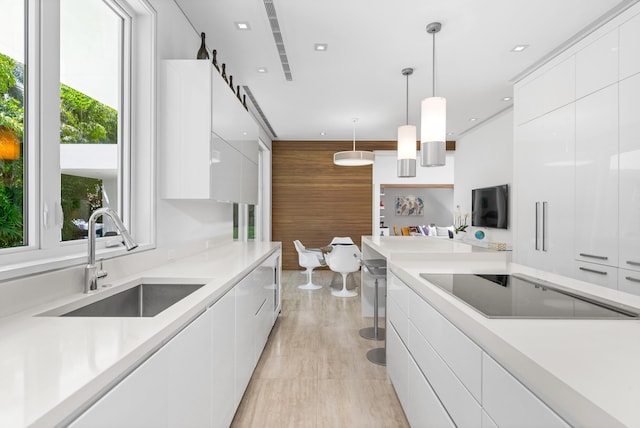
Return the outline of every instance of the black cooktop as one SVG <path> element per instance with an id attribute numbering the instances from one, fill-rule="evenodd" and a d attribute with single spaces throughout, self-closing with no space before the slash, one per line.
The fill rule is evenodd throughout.
<path id="1" fill-rule="evenodd" d="M 623 308 L 616 305 L 571 293 L 559 288 L 553 283 L 521 274 L 428 274 L 422 273 L 421 277 L 464 302 L 485 316 L 491 318 L 589 319 L 638 319 L 638 313 L 631 308 Z"/>

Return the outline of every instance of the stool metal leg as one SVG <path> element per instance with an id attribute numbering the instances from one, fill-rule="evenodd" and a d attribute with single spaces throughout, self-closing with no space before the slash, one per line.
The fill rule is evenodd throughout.
<path id="1" fill-rule="evenodd" d="M 385 332 L 385 328 L 379 328 L 378 323 L 379 318 L 378 315 L 378 278 L 376 275 L 374 283 L 374 309 L 373 307 L 374 315 L 374 323 L 373 327 L 362 328 L 359 332 L 360 336 L 367 339 L 374 340 L 384 340 Z"/>

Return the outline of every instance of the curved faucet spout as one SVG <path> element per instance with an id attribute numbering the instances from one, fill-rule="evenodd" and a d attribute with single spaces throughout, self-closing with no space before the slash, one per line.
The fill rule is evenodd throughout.
<path id="1" fill-rule="evenodd" d="M 96 250 L 95 246 L 96 236 L 96 221 L 98 217 L 106 215 L 113 221 L 118 231 L 122 237 L 125 247 L 129 252 L 138 246 L 131 236 L 115 211 L 108 207 L 96 209 L 91 215 L 88 222 L 88 263 L 85 269 L 85 294 L 97 289 L 97 279 L 107 276 L 107 272 L 103 271 L 102 269 L 98 270 L 95 264 Z"/>

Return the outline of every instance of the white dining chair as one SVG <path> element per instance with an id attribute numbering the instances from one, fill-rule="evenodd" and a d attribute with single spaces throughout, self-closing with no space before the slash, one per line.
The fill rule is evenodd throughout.
<path id="1" fill-rule="evenodd" d="M 314 250 L 307 249 L 299 240 L 294 240 L 293 242 L 298 254 L 300 266 L 306 268 L 307 279 L 307 283 L 297 286 L 301 289 L 310 290 L 322 289 L 321 285 L 314 284 L 312 280 L 313 269 L 317 267 L 324 266 L 326 265 L 323 255 L 320 249 Z"/>

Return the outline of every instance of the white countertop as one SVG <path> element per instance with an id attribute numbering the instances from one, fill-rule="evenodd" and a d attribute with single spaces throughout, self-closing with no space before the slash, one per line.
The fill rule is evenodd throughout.
<path id="1" fill-rule="evenodd" d="M 244 274 L 255 267 L 265 258 L 280 247 L 280 243 L 229 243 L 122 279 L 95 295 L 75 294 L 51 304 L 40 306 L 10 317 L 0 319 L 0 427 L 50 427 L 59 424 L 102 392 L 155 350 L 230 289 Z M 140 278 L 164 280 L 175 279 L 207 284 L 153 318 L 93 318 L 45 317 L 36 315 L 63 305 L 96 300 L 108 294 L 114 294 Z"/>
<path id="2" fill-rule="evenodd" d="M 583 294 L 589 294 L 640 309 L 640 297 L 522 266 L 509 263 L 502 265 L 498 262 L 474 261 L 470 258 L 461 264 L 459 253 L 436 257 L 409 252 L 388 252 L 381 246 L 376 250 L 391 256 L 388 263 L 389 270 L 405 282 L 509 371 L 542 400 L 573 426 L 598 427 L 640 427 L 640 321 L 634 320 L 489 319 L 418 275 L 422 273 L 522 273 L 552 282 Z M 370 240 L 368 244 L 376 247 L 375 242 Z"/>

